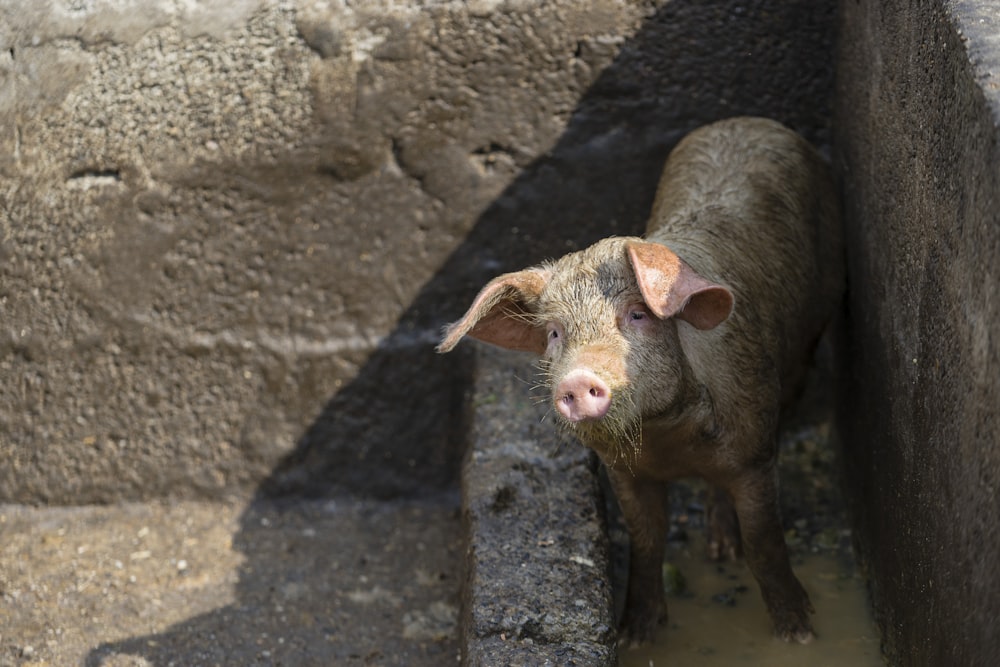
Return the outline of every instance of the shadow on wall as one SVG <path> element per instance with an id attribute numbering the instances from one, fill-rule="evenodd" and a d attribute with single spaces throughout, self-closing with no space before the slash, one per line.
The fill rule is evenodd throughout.
<path id="1" fill-rule="evenodd" d="M 648 21 L 581 99 L 554 150 L 532 163 L 483 213 L 472 230 L 402 315 L 395 329 L 365 363 L 355 379 L 334 396 L 299 441 L 294 452 L 280 463 L 261 487 L 265 494 L 323 496 L 344 492 L 377 497 L 404 495 L 454 483 L 464 446 L 461 424 L 462 393 L 469 377 L 469 357 L 437 357 L 426 334 L 459 317 L 480 287 L 499 273 L 514 270 L 584 247 L 607 235 L 641 234 L 665 155 L 682 136 L 699 125 L 732 115 L 764 115 L 783 121 L 820 146 L 827 144 L 832 71 L 832 2 L 759 0 L 751 2 L 685 0 L 671 2 Z"/>
<path id="2" fill-rule="evenodd" d="M 604 236 L 641 233 L 665 154 L 688 130 L 720 118 L 746 114 L 776 117 L 822 147 L 827 143 L 832 84 L 833 3 L 810 0 L 707 1 L 674 0 L 650 17 L 581 99 L 557 145 L 531 165 L 485 210 L 467 237 L 405 311 L 393 333 L 370 356 L 355 379 L 334 395 L 288 456 L 259 488 L 261 498 L 281 496 L 331 497 L 340 494 L 378 498 L 426 495 L 455 487 L 464 446 L 463 397 L 471 375 L 471 354 L 437 356 L 426 333 L 459 316 L 479 287 L 495 275 L 581 248 Z M 252 508 L 243 516 L 235 543 L 248 557 L 239 574 L 235 603 L 191 619 L 159 635 L 139 637 L 95 649 L 86 664 L 101 665 L 106 657 L 117 653 L 143 656 L 153 664 L 239 662 L 238 655 L 252 661 L 251 639 L 276 627 L 294 637 L 266 659 L 273 664 L 323 664 L 332 658 L 329 634 L 323 618 L 288 624 L 271 604 L 258 604 L 261 590 L 276 590 L 296 569 L 268 557 L 274 540 Z M 314 596 L 329 596 L 324 565 L 329 553 L 298 553 L 297 560 L 314 563 L 304 587 Z M 303 609 L 320 608 L 307 602 L 295 604 Z"/>

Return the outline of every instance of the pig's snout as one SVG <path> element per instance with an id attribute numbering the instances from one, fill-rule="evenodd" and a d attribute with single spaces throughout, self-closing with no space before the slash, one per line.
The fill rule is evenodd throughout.
<path id="1" fill-rule="evenodd" d="M 578 422 L 588 420 L 595 420 L 603 418 L 608 411 L 611 403 L 611 393 L 606 383 L 601 380 L 595 373 L 587 369 L 575 369 L 566 375 L 559 383 L 554 391 L 556 408 L 562 416 L 571 422 Z"/>

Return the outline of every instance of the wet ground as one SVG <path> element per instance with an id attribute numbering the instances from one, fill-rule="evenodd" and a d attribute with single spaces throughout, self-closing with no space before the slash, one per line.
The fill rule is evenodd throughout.
<path id="1" fill-rule="evenodd" d="M 656 667 L 660 665 L 697 665 L 705 667 L 739 665 L 850 667 L 875 667 L 883 665 L 877 629 L 872 619 L 865 584 L 852 553 L 851 538 L 839 481 L 840 468 L 823 393 L 809 397 L 786 429 L 780 445 L 781 506 L 793 568 L 810 595 L 816 611 L 812 619 L 817 637 L 809 646 L 787 644 L 772 638 L 770 623 L 756 583 L 742 560 L 722 564 L 709 561 L 705 554 L 704 522 L 707 487 L 699 482 L 680 482 L 672 490 L 672 524 L 664 567 L 670 619 L 653 647 L 619 651 L 620 667 Z M 612 535 L 619 565 L 624 559 L 626 539 L 621 525 L 613 522 Z"/>
<path id="2" fill-rule="evenodd" d="M 867 607 L 864 584 L 851 565 L 835 555 L 824 553 L 798 556 L 793 564 L 796 573 L 808 591 L 816 611 L 813 618 L 817 639 L 808 645 L 788 644 L 770 637 L 770 622 L 753 578 L 743 563 L 714 566 L 704 561 L 701 543 L 691 549 L 674 549 L 669 555 L 670 563 L 683 573 L 686 589 L 669 597 L 670 621 L 654 647 L 621 651 L 619 664 L 623 667 L 654 667 L 672 665 L 710 666 L 749 665 L 773 667 L 811 665 L 825 667 L 874 667 L 882 665 L 878 638 Z"/>
<path id="3" fill-rule="evenodd" d="M 135 504 L 111 507 L 49 508 L 0 507 L 0 667 L 82 666 L 305 665 L 396 665 L 435 666 L 455 664 L 458 654 L 457 628 L 460 561 L 460 526 L 457 494 L 418 501 L 370 502 L 351 499 L 295 502 L 236 500 L 230 503 Z"/>

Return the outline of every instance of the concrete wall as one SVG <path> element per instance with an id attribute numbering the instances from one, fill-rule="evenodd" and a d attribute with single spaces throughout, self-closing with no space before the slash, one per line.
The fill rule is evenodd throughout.
<path id="1" fill-rule="evenodd" d="M 0 0 L 0 462 L 0 501 L 78 503 L 170 496 L 215 497 L 259 487 L 269 492 L 395 494 L 454 483 L 463 444 L 462 399 L 470 371 L 468 354 L 439 358 L 430 349 L 441 325 L 458 314 L 481 283 L 494 274 L 584 245 L 603 235 L 640 230 L 663 156 L 685 131 L 710 120 L 745 112 L 775 117 L 825 143 L 830 105 L 832 3 L 812 0 L 674 0 L 280 1 Z"/>
<path id="2" fill-rule="evenodd" d="M 1000 372 L 1000 77 L 1000 18 L 993 2 L 852 1 L 841 3 L 836 111 L 837 159 L 842 174 L 848 232 L 850 288 L 847 359 L 851 370 L 842 412 L 847 478 L 860 550 L 871 577 L 872 598 L 892 665 L 1000 665 Z"/>

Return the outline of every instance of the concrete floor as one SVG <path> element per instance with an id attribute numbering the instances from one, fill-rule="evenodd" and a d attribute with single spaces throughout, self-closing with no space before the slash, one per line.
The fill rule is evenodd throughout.
<path id="1" fill-rule="evenodd" d="M 226 503 L 129 504 L 110 507 L 43 508 L 0 506 L 0 666 L 86 665 L 90 666 L 309 665 L 448 665 L 458 661 L 457 623 L 460 576 L 460 526 L 457 494 L 414 501 L 377 502 L 348 499 L 286 502 L 241 499 Z"/>

